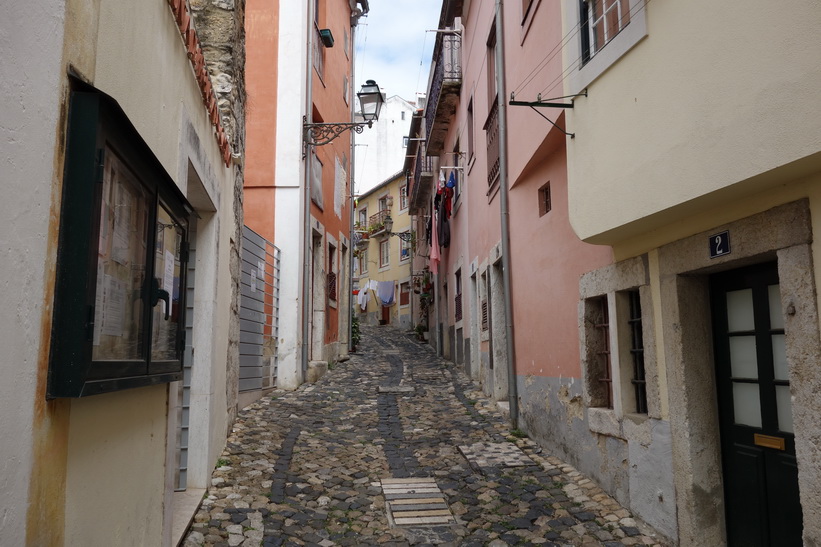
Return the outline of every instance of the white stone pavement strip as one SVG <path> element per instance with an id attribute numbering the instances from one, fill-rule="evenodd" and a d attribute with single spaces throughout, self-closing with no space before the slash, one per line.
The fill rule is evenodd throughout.
<path id="1" fill-rule="evenodd" d="M 391 526 L 414 525 L 442 525 L 456 522 L 434 478 L 398 478 L 396 479 L 382 479 L 380 483 L 386 500 L 386 508 Z"/>
<path id="2" fill-rule="evenodd" d="M 509 443 L 475 443 L 468 446 L 458 446 L 460 452 L 473 464 L 481 468 L 498 467 L 518 467 L 522 466 L 537 465 L 534 461 L 520 450 L 515 444 Z"/>

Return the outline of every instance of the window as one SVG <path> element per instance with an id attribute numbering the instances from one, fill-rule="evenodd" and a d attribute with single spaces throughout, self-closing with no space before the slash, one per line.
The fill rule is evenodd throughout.
<path id="1" fill-rule="evenodd" d="M 486 332 L 489 328 L 488 307 L 487 300 L 482 300 L 481 305 L 481 330 Z"/>
<path id="2" fill-rule="evenodd" d="M 474 154 L 474 118 L 473 101 L 473 97 L 471 96 L 467 109 L 467 124 L 468 146 L 468 162 L 473 158 Z"/>
<path id="3" fill-rule="evenodd" d="M 487 41 L 487 50 L 486 54 L 488 70 L 487 68 L 488 99 L 492 102 L 488 105 L 488 111 L 490 112 L 496 104 L 497 89 L 496 70 L 496 30 L 493 26 Z"/>
<path id="4" fill-rule="evenodd" d="M 380 197 L 378 201 L 378 210 L 381 212 L 389 209 L 388 198 L 387 194 L 386 196 Z"/>
<path id="5" fill-rule="evenodd" d="M 78 397 L 179 380 L 182 375 L 182 353 L 184 336 L 188 217 L 192 209 L 114 100 L 98 92 L 72 92 L 71 97 L 61 217 L 48 389 L 48 397 Z"/>
<path id="6" fill-rule="evenodd" d="M 400 238 L 400 261 L 408 261 L 411 257 L 411 242 Z M 402 233 L 408 234 L 411 232 L 406 231 Z"/>
<path id="7" fill-rule="evenodd" d="M 458 203 L 461 193 L 460 174 L 460 170 L 459 168 L 461 155 L 459 142 L 457 141 L 453 151 L 453 157 L 454 167 L 451 171 L 450 177 L 448 183 L 452 181 L 453 199 L 454 204 Z"/>
<path id="8" fill-rule="evenodd" d="M 643 327 L 653 324 L 653 306 L 649 304 L 652 294 L 647 284 L 646 254 L 616 263 L 582 274 L 579 285 L 582 302 L 579 311 L 585 402 L 588 406 L 589 428 L 596 433 L 624 439 L 634 439 L 635 431 L 624 426 L 624 417 L 631 414 L 633 423 L 640 423 L 642 419 L 659 416 L 658 385 L 653 329 Z"/>
<path id="9" fill-rule="evenodd" d="M 646 12 L 645 6 L 649 0 L 578 0 L 567 4 L 568 9 L 564 10 L 565 23 L 569 28 L 576 27 L 580 29 L 579 38 L 567 41 L 567 58 L 573 60 L 569 74 L 567 91 L 571 94 L 580 93 L 592 82 L 604 74 L 607 69 L 639 43 L 647 35 Z"/>
<path id="10" fill-rule="evenodd" d="M 640 296 L 638 290 L 628 291 L 629 303 L 629 317 L 628 321 L 631 335 L 630 351 L 633 366 L 631 382 L 634 388 L 635 406 L 635 413 L 644 414 L 648 412 L 645 368 L 643 335 Z"/>
<path id="11" fill-rule="evenodd" d="M 343 41 L 345 54 L 349 59 L 350 53 L 350 46 L 348 29 L 344 27 Z"/>
<path id="12" fill-rule="evenodd" d="M 360 251 L 359 261 L 360 269 L 360 275 L 364 275 L 368 273 L 368 249 Z"/>
<path id="13" fill-rule="evenodd" d="M 406 118 L 406 113 L 403 109 L 400 114 L 401 114 L 401 119 L 403 122 Z"/>
<path id="14" fill-rule="evenodd" d="M 401 184 L 399 191 L 399 207 L 400 211 L 407 210 L 408 208 L 408 194 L 407 190 L 408 190 L 407 184 Z"/>
<path id="15" fill-rule="evenodd" d="M 328 300 L 335 302 L 337 299 L 337 286 L 336 261 L 336 249 L 334 245 L 328 244 L 328 272 L 327 276 L 328 286 Z"/>
<path id="16" fill-rule="evenodd" d="M 366 228 L 368 224 L 368 220 L 367 207 L 364 207 L 358 211 L 358 223 L 362 229 Z"/>
<path id="17" fill-rule="evenodd" d="M 463 316 L 462 311 L 462 287 L 461 268 L 455 274 L 455 298 L 454 302 L 455 316 L 455 321 L 461 321 Z"/>
<path id="18" fill-rule="evenodd" d="M 343 99 L 345 102 L 345 104 L 349 104 L 349 82 L 348 77 L 349 76 L 345 75 L 343 76 L 342 93 Z"/>
<path id="19" fill-rule="evenodd" d="M 400 306 L 408 306 L 410 301 L 410 282 L 404 282 L 400 284 L 400 295 L 399 302 Z"/>
<path id="20" fill-rule="evenodd" d="M 630 13 L 629 0 L 582 0 L 580 25 L 582 42 L 582 62 L 587 62 L 622 30 L 630 21 Z"/>
<path id="21" fill-rule="evenodd" d="M 386 239 L 381 241 L 379 245 L 380 259 L 380 268 L 388 267 L 390 264 L 390 255 L 389 257 L 390 249 L 390 239 Z"/>
<path id="22" fill-rule="evenodd" d="M 316 153 L 315 148 L 317 147 L 311 147 L 312 164 L 311 191 L 311 200 L 321 209 L 323 209 L 323 187 L 322 182 L 323 164 Z"/>
<path id="23" fill-rule="evenodd" d="M 402 146 L 406 149 L 409 143 L 409 138 L 408 136 L 404 136 L 403 139 L 403 144 Z"/>
<path id="24" fill-rule="evenodd" d="M 550 183 L 548 182 L 538 190 L 538 195 L 539 213 L 540 217 L 550 212 L 552 207 L 551 202 Z"/>
<path id="25" fill-rule="evenodd" d="M 585 303 L 586 310 L 586 321 L 590 330 L 589 343 L 589 359 L 590 367 L 589 372 L 590 406 L 595 407 L 613 408 L 613 389 L 610 344 L 610 329 L 607 296 L 603 296 L 587 299 Z"/>

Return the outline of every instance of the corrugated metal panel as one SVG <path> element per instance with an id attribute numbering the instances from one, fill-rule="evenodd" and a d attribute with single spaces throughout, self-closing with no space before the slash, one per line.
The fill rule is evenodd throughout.
<path id="1" fill-rule="evenodd" d="M 276 343 L 278 332 L 278 322 L 280 250 L 245 225 L 243 229 L 243 238 L 241 271 L 240 334 L 240 391 L 251 391 L 276 386 Z"/>

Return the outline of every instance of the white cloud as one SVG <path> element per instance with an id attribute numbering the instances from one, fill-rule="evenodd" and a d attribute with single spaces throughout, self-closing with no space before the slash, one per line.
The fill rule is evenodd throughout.
<path id="1" fill-rule="evenodd" d="M 442 0 L 369 0 L 370 12 L 361 19 L 356 31 L 356 90 L 368 79 L 375 80 L 387 96 L 397 95 L 409 101 L 415 101 L 417 92 L 426 92 L 435 33 L 425 31 L 437 29 Z"/>

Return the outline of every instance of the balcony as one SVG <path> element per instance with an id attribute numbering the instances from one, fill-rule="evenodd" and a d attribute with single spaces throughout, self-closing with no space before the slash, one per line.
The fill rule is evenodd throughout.
<path id="1" fill-rule="evenodd" d="M 390 214 L 388 209 L 379 212 L 369 217 L 368 228 L 368 232 L 370 236 L 377 236 L 386 233 L 386 229 L 384 223 L 385 218 Z"/>
<path id="2" fill-rule="evenodd" d="M 462 81 L 461 60 L 461 36 L 456 34 L 444 34 L 437 37 L 437 46 L 435 50 L 435 56 L 436 62 L 428 94 L 428 100 L 425 115 L 427 153 L 431 155 L 437 155 L 442 151 L 445 139 L 458 105 Z"/>
<path id="3" fill-rule="evenodd" d="M 410 193 L 410 209 L 411 214 L 415 214 L 420 210 L 424 209 L 429 199 L 432 189 L 432 182 L 434 174 L 433 163 L 433 159 L 426 154 L 424 146 L 419 146 L 415 159 L 413 170 L 411 174 Z"/>

